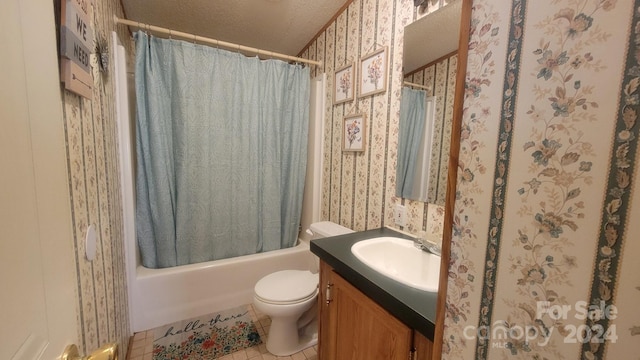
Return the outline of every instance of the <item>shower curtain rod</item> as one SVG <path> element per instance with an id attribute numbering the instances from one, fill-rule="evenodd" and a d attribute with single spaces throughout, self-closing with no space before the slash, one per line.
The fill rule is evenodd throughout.
<path id="1" fill-rule="evenodd" d="M 142 30 L 146 30 L 169 35 L 171 37 L 175 36 L 186 39 L 192 40 L 196 42 L 211 44 L 217 46 L 253 53 L 259 56 L 264 55 L 270 57 L 304 63 L 313 65 L 322 66 L 322 62 L 288 55 L 241 45 L 204 37 L 193 34 L 177 31 L 152 25 L 129 20 L 125 19 L 121 19 L 114 15 L 114 23 L 137 27 Z"/>
<path id="2" fill-rule="evenodd" d="M 415 87 L 426 90 L 431 91 L 431 87 L 426 86 L 419 84 L 406 81 L 404 81 L 404 85 L 407 85 Z"/>

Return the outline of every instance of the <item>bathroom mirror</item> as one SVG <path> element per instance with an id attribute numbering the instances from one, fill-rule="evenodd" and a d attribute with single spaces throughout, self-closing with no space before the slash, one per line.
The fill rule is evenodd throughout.
<path id="1" fill-rule="evenodd" d="M 403 69 L 404 83 L 401 101 L 400 135 L 398 145 L 397 196 L 444 206 L 447 189 L 447 179 L 456 78 L 457 58 L 462 0 L 454 0 L 439 9 L 422 17 L 405 27 L 403 57 Z M 407 125 L 423 122 L 422 126 Z M 418 131 L 424 136 L 412 136 Z M 425 111 L 414 111 L 423 107 Z M 420 118 L 412 120 L 411 116 Z M 415 102 L 425 102 L 420 105 Z M 401 159 L 400 154 L 406 155 Z"/>

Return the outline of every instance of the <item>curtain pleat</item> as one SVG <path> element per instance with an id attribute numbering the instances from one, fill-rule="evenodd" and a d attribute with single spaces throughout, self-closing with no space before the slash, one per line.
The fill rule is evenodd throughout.
<path id="1" fill-rule="evenodd" d="M 296 242 L 301 211 L 307 148 L 310 74 L 308 68 L 275 60 L 261 60 L 236 53 L 181 41 L 151 37 L 143 32 L 136 32 L 137 152 L 137 203 L 136 218 L 137 234 L 143 265 L 154 269 L 232 257 L 290 247 Z"/>

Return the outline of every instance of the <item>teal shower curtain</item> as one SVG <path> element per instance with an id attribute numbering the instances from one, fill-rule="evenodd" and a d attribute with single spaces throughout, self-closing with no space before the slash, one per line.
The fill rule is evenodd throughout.
<path id="1" fill-rule="evenodd" d="M 236 53 L 182 41 L 156 38 L 139 31 L 136 35 L 136 67 L 137 119 L 136 230 L 143 266 L 153 268 L 160 268 L 232 257 L 290 247 L 296 242 L 301 211 L 306 163 L 310 81 L 309 69 L 277 60 L 261 60 Z"/>
<path id="2" fill-rule="evenodd" d="M 419 189 L 415 189 L 414 183 L 417 158 L 418 158 L 425 127 L 426 109 L 426 91 L 422 90 L 415 90 L 409 87 L 403 87 L 401 97 L 401 101 L 399 125 L 398 155 L 396 179 L 396 196 L 404 198 L 414 199 L 418 198 Z"/>

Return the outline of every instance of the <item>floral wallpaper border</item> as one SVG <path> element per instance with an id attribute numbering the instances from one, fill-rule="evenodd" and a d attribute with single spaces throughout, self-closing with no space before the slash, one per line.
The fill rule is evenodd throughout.
<path id="1" fill-rule="evenodd" d="M 605 204 L 602 215 L 598 249 L 593 267 L 594 271 L 589 304 L 605 309 L 615 304 L 615 289 L 619 279 L 619 265 L 622 254 L 625 229 L 628 218 L 633 185 L 632 175 L 635 171 L 638 145 L 638 128 L 637 123 L 640 105 L 640 0 L 636 0 L 635 3 L 631 30 L 622 86 L 620 94 L 619 110 L 616 127 L 616 136 L 612 150 Z M 581 359 L 604 359 L 606 346 L 609 342 L 606 337 L 598 341 L 590 341 L 583 344 Z M 610 327 L 611 317 L 596 311 L 593 316 L 586 317 L 587 326 L 594 331 L 601 329 L 607 331 Z"/>
<path id="2" fill-rule="evenodd" d="M 497 83 L 503 78 L 497 70 L 503 68 L 500 57 L 495 55 L 506 52 L 504 29 L 500 27 L 510 10 L 499 9 L 490 3 L 474 2 L 472 6 L 472 14 L 470 26 L 469 52 L 465 80 L 465 93 L 463 115 L 461 127 L 455 207 L 453 217 L 450 262 L 449 266 L 445 322 L 445 332 L 443 340 L 443 359 L 473 358 L 476 338 L 471 339 L 463 334 L 467 328 L 474 327 L 479 315 L 475 310 L 480 307 L 479 288 L 483 279 L 481 265 L 485 259 L 486 239 L 479 235 L 488 232 L 488 215 L 485 210 L 491 202 L 491 194 L 485 190 L 493 184 L 490 179 L 494 158 L 488 140 L 498 138 L 498 130 L 490 126 L 500 105 L 493 105 L 490 100 L 498 97 L 502 91 L 491 85 Z"/>
<path id="3" fill-rule="evenodd" d="M 591 53 L 582 44 L 588 42 L 592 51 L 596 50 L 595 44 L 603 43 L 607 37 L 600 30 L 607 19 L 594 16 L 602 5 L 584 2 L 554 4 L 560 6 L 530 15 L 532 20 L 531 37 L 526 54 L 531 72 L 523 71 L 529 85 L 520 92 L 526 96 L 521 102 L 523 123 L 531 124 L 531 129 L 514 150 L 529 168 L 519 180 L 525 185 L 516 191 L 519 196 L 516 225 L 511 230 L 512 244 L 503 268 L 510 270 L 504 281 L 516 290 L 511 296 L 502 296 L 505 310 L 501 324 L 509 332 L 504 344 L 505 354 L 562 359 L 566 358 L 572 347 L 571 329 L 580 329 L 578 315 L 552 316 L 548 309 L 566 308 L 577 299 L 576 306 L 587 296 L 580 292 L 592 283 L 585 277 L 579 285 L 573 281 L 580 272 L 591 272 L 587 259 L 591 259 L 589 247 L 585 241 L 578 245 L 581 238 L 596 242 L 597 226 L 587 229 L 599 212 L 599 206 L 591 202 L 588 194 L 598 191 L 593 179 L 606 176 L 605 160 L 594 149 L 595 131 L 585 131 L 596 121 L 601 107 L 593 90 L 597 81 L 595 77 L 603 60 L 599 52 Z M 529 329 L 534 336 L 529 339 L 522 339 L 511 334 L 518 328 Z"/>
<path id="4" fill-rule="evenodd" d="M 502 236 L 502 223 L 504 216 L 504 208 L 509 165 L 512 142 L 512 134 L 514 118 L 515 97 L 517 90 L 520 60 L 522 49 L 522 39 L 524 20 L 524 14 L 526 7 L 526 0 L 516 0 L 513 4 L 509 35 L 502 104 L 498 150 L 496 158 L 493 193 L 490 224 L 484 267 L 484 277 L 482 289 L 480 315 L 477 329 L 486 329 L 490 328 L 494 303 L 494 299 L 500 244 Z M 486 358 L 489 345 L 488 336 L 480 336 L 476 344 L 476 358 Z"/>
<path id="5" fill-rule="evenodd" d="M 568 322 L 555 321 L 536 305 L 547 303 L 556 307 L 584 300 L 591 304 L 600 304 L 602 300 L 621 296 L 622 240 L 623 234 L 611 231 L 611 223 L 629 228 L 632 176 L 639 171 L 632 166 L 638 149 L 635 145 L 637 112 L 639 80 L 638 72 L 638 6 L 614 1 L 558 0 L 543 10 L 525 1 L 513 1 L 510 7 L 494 11 L 501 3 L 497 0 L 478 0 L 473 2 L 469 61 L 461 138 L 461 149 L 446 310 L 447 314 L 443 352 L 446 358 L 551 358 L 572 358 L 579 354 L 585 359 L 602 359 L 610 342 L 569 345 L 571 338 L 566 329 L 608 327 L 596 310 L 589 313 L 592 320 L 569 317 Z M 537 341 L 528 342 L 511 336 L 511 329 L 539 329 Z M 482 164 L 487 151 L 479 151 L 480 147 L 495 149 L 486 167 L 495 166 L 488 174 Z M 635 328 L 626 322 L 618 323 L 633 334 Z M 618 353 L 630 345 L 621 343 L 614 347 Z M 493 60 L 506 62 L 492 70 Z M 607 93 L 616 94 L 622 88 L 619 96 L 603 98 Z M 612 50 L 623 56 L 606 57 Z M 506 47 L 497 49 L 498 42 L 504 42 Z M 499 116 L 490 114 L 495 109 L 501 112 Z M 475 211 L 478 206 L 492 211 Z M 628 40 L 628 27 L 634 35 Z M 470 328 L 478 333 L 472 339 Z M 614 74 L 626 76 L 618 81 Z M 602 133 L 611 135 L 600 141 Z M 500 77 L 490 78 L 497 71 Z M 614 117 L 619 121 L 605 121 Z"/>

